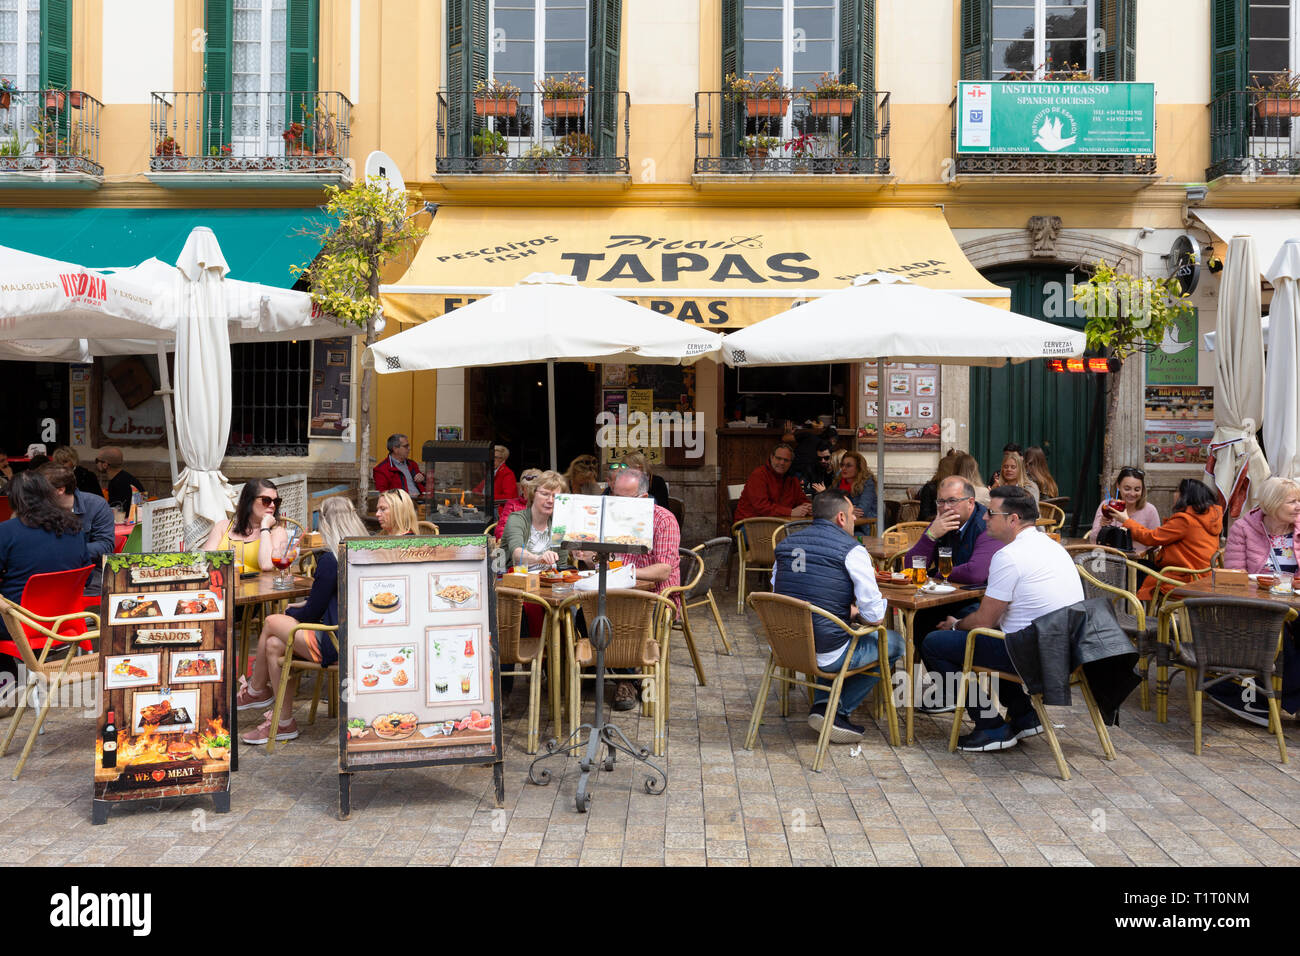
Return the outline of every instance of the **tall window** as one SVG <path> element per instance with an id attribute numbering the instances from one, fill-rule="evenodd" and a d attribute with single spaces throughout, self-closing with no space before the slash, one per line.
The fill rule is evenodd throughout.
<path id="1" fill-rule="evenodd" d="M 779 68 L 786 85 L 795 88 L 812 88 L 823 73 L 838 73 L 837 25 L 837 5 L 835 0 L 744 0 L 743 62 L 745 73 L 762 77 Z"/>
<path id="2" fill-rule="evenodd" d="M 1096 21 L 1092 0 L 992 0 L 992 80 L 1006 79 L 1009 73 L 1038 73 L 1079 68 L 1091 71 L 1095 68 L 1092 46 L 1089 42 L 1090 26 Z"/>
<path id="3" fill-rule="evenodd" d="M 562 76 L 571 73 L 588 76 L 588 13 L 586 0 L 492 0 L 489 29 L 489 75 L 517 86 L 526 98 L 541 78 Z"/>
<path id="4" fill-rule="evenodd" d="M 1296 27 L 1292 20 L 1289 0 L 1250 0 L 1248 13 L 1249 39 L 1247 50 L 1247 71 L 1250 76 L 1259 78 L 1263 85 L 1268 85 L 1276 74 L 1292 70 L 1296 65 L 1294 38 Z"/>
<path id="5" fill-rule="evenodd" d="M 294 456 L 307 454 L 311 375 L 311 343 L 306 341 L 239 344 L 231 345 L 231 426 L 227 454 L 233 456 L 266 455 Z"/>
<path id="6" fill-rule="evenodd" d="M 280 149 L 284 141 L 278 136 L 270 135 L 273 128 L 278 131 L 286 115 L 285 100 L 287 57 L 287 0 L 233 0 L 232 67 L 232 108 L 231 145 L 236 156 L 265 155 L 267 143 Z"/>
<path id="7" fill-rule="evenodd" d="M 0 76 L 14 83 L 19 90 L 37 90 L 40 85 L 40 0 L 0 0 Z"/>

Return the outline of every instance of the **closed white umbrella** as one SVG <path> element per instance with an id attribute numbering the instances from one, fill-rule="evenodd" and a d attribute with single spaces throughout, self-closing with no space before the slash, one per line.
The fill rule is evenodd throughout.
<path id="1" fill-rule="evenodd" d="M 1300 321 L 1300 238 L 1286 241 L 1264 275 L 1274 288 L 1270 316 L 1270 335 L 1266 359 L 1265 389 L 1264 442 L 1273 475 L 1286 478 L 1300 479 L 1300 334 L 1297 326 Z"/>
<path id="2" fill-rule="evenodd" d="M 231 410 L 230 321 L 223 281 L 230 270 L 213 233 L 203 226 L 192 230 L 178 260 L 174 279 L 178 316 L 176 335 L 176 393 L 177 443 L 187 465 L 173 485 L 173 494 L 181 506 L 187 530 L 200 518 L 214 523 L 225 519 L 234 509 L 234 491 L 220 469 L 229 434 Z"/>
<path id="3" fill-rule="evenodd" d="M 574 277 L 535 272 L 513 286 L 373 344 L 365 355 L 379 373 L 547 362 L 549 375 L 553 361 L 637 363 L 642 364 L 686 364 L 717 353 L 723 337 L 602 292 L 581 286 Z M 548 387 L 551 466 L 556 467 L 554 386 Z"/>
<path id="4" fill-rule="evenodd" d="M 1218 376 L 1215 400 L 1215 429 L 1205 470 L 1219 494 L 1227 512 L 1235 517 L 1252 501 L 1269 472 L 1268 464 L 1254 436 L 1264 417 L 1264 356 L 1261 322 L 1260 274 L 1256 260 L 1254 240 L 1248 236 L 1233 236 L 1228 245 L 1219 303 L 1215 357 Z"/>
<path id="5" fill-rule="evenodd" d="M 1086 346 L 1085 334 L 937 290 L 925 288 L 893 274 L 880 273 L 855 277 L 853 284 L 724 337 L 723 358 L 731 365 L 790 365 L 879 359 L 882 385 L 885 361 L 997 366 L 1036 358 L 1081 356 Z M 884 404 L 886 391 L 882 386 L 877 403 L 877 475 L 878 527 L 884 527 Z"/>

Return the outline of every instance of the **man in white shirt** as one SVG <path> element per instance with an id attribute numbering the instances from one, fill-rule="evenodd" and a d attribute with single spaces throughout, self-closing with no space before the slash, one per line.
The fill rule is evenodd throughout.
<path id="1" fill-rule="evenodd" d="M 963 665 L 967 631 L 980 627 L 998 629 L 1008 634 L 1022 629 L 1044 614 L 1081 602 L 1085 597 L 1077 570 L 1064 548 L 1034 526 L 1039 510 L 1031 494 L 1018 486 L 1003 486 L 992 489 L 986 531 L 1006 544 L 991 559 L 986 591 L 978 609 L 959 620 L 950 616 L 925 638 L 920 650 L 927 667 L 946 687 L 954 687 Z M 1008 712 L 1005 721 L 988 700 L 980 708 L 972 681 L 967 706 L 976 730 L 959 739 L 959 750 L 976 752 L 1009 749 L 1021 740 L 1044 732 L 1030 700 L 1019 683 L 1007 681 L 997 683 L 998 696 Z M 1003 640 L 980 635 L 975 642 L 973 664 L 1015 673 Z"/>
<path id="2" fill-rule="evenodd" d="M 871 623 L 884 620 L 888 604 L 878 589 L 868 553 L 851 533 L 854 526 L 853 505 L 841 491 L 827 490 L 816 495 L 812 504 L 813 525 L 784 538 L 776 548 L 772 584 L 774 592 L 804 600 L 849 622 L 855 610 L 860 618 Z M 875 686 L 877 676 L 857 675 L 845 679 L 829 738 L 833 743 L 851 743 L 861 739 L 865 729 L 848 719 Z M 836 672 L 842 668 L 851 638 L 845 631 L 824 618 L 814 615 L 813 622 L 817 664 L 823 671 Z M 859 639 L 850 664 L 851 669 L 866 666 L 878 660 L 878 645 L 874 637 Z M 829 692 L 816 690 L 808 721 L 813 729 L 820 732 L 826 718 Z M 887 649 L 892 662 L 903 654 L 902 636 L 889 630 Z"/>

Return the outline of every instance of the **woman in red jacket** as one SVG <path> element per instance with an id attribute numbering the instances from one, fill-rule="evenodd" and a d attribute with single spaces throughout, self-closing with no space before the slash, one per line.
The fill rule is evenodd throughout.
<path id="1" fill-rule="evenodd" d="M 1217 503 L 1213 492 L 1203 483 L 1195 479 L 1184 479 L 1179 486 L 1179 493 L 1171 516 L 1156 529 L 1148 529 L 1132 519 L 1124 520 L 1124 527 L 1130 531 L 1133 541 L 1148 546 L 1160 546 L 1162 550 L 1156 569 L 1175 566 L 1196 569 L 1208 568 L 1219 545 L 1219 537 L 1222 527 L 1222 509 Z M 1156 579 L 1149 576 L 1137 595 L 1145 601 L 1154 594 Z M 1106 518 L 1121 518 L 1125 512 L 1103 507 Z M 1165 591 L 1171 589 L 1171 585 L 1161 585 Z M 1186 577 L 1175 572 L 1174 577 Z"/>

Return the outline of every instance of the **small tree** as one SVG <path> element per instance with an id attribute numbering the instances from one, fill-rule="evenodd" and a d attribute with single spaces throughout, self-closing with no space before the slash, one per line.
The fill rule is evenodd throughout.
<path id="1" fill-rule="evenodd" d="M 1189 295 L 1183 293 L 1176 278 L 1139 277 L 1116 271 L 1099 259 L 1094 273 L 1088 281 L 1075 287 L 1073 300 L 1082 305 L 1086 316 L 1085 333 L 1088 348 L 1105 352 L 1123 363 L 1133 355 L 1157 350 L 1168 333 L 1182 317 L 1192 313 Z M 1117 469 L 1114 459 L 1112 433 L 1120 400 L 1119 373 L 1108 376 L 1107 410 L 1104 435 L 1101 484 L 1103 489 Z"/>
<path id="2" fill-rule="evenodd" d="M 412 223 L 406 195 L 392 190 L 382 177 L 374 176 L 345 190 L 335 186 L 327 187 L 327 200 L 323 211 L 337 223 L 332 228 L 327 224 L 317 231 L 303 231 L 321 241 L 321 251 L 311 263 L 290 269 L 309 282 L 313 303 L 342 324 L 364 328 L 367 348 L 377 340 L 376 324 L 382 312 L 378 288 L 382 266 L 402 254 L 426 233 Z M 365 504 L 370 479 L 369 456 L 374 380 L 374 370 L 363 365 L 362 371 L 358 457 L 358 504 Z"/>

